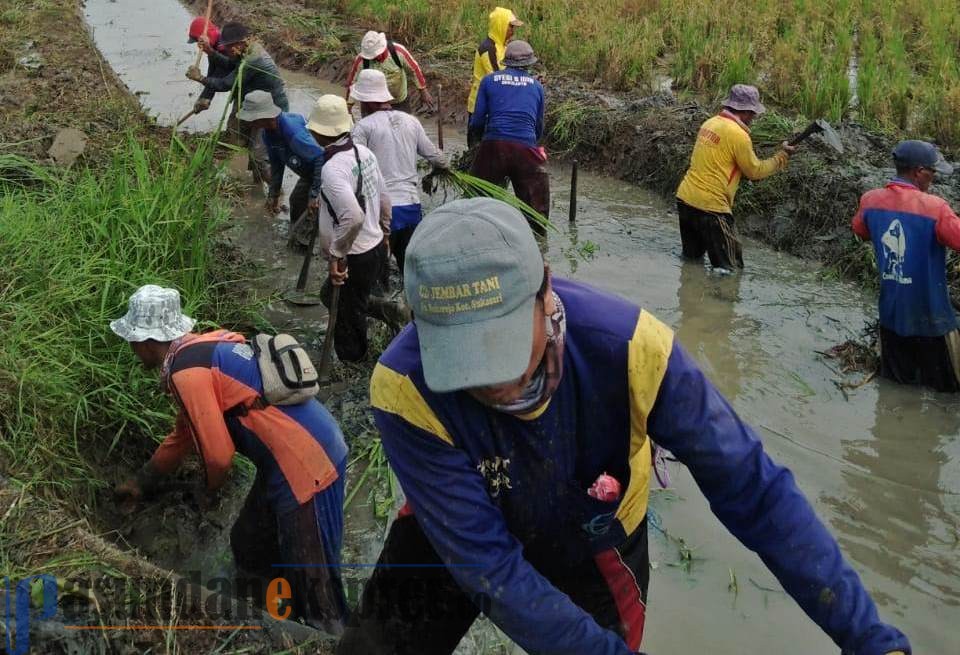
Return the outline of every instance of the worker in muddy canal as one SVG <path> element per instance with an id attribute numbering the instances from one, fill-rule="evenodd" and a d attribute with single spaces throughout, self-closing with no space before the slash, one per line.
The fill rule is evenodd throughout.
<path id="1" fill-rule="evenodd" d="M 423 104 L 429 109 L 434 108 L 434 100 L 428 89 L 426 80 L 420 65 L 406 47 L 389 39 L 384 32 L 368 31 L 362 38 L 360 52 L 355 58 L 346 80 L 346 92 L 349 99 L 351 89 L 360 71 L 371 69 L 381 71 L 386 76 L 390 92 L 394 99 L 395 108 L 406 112 L 410 110 L 408 72 L 413 75 L 415 86 L 419 93 Z"/>
<path id="2" fill-rule="evenodd" d="M 220 30 L 215 24 L 202 17 L 197 17 L 191 23 L 188 30 L 188 43 L 195 44 L 207 56 L 208 66 L 206 77 L 216 79 L 229 75 L 236 66 L 237 61 L 227 56 L 220 41 Z M 194 113 L 200 113 L 207 110 L 217 91 L 212 86 L 205 85 L 193 108 Z"/>
<path id="3" fill-rule="evenodd" d="M 117 487 L 117 496 L 130 508 L 157 488 L 161 478 L 174 472 L 191 452 L 200 454 L 208 492 L 215 492 L 225 481 L 236 452 L 247 456 L 258 469 L 254 485 L 231 532 L 231 545 L 238 568 L 269 580 L 284 576 L 290 585 L 293 615 L 336 634 L 345 615 L 345 600 L 338 568 L 343 526 L 342 509 L 347 448 L 338 425 L 329 412 L 313 396 L 288 398 L 296 404 L 273 404 L 265 400 L 276 374 L 261 374 L 261 356 L 243 336 L 222 329 L 202 334 L 192 332 L 195 321 L 182 313 L 178 291 L 148 284 L 131 295 L 127 315 L 110 323 L 113 332 L 127 341 L 146 368 L 160 370 L 162 389 L 172 397 L 179 410 L 174 429 L 137 474 Z M 271 568 L 280 562 L 285 568 Z"/>
<path id="4" fill-rule="evenodd" d="M 906 636 L 880 620 L 874 602 L 786 468 L 771 460 L 755 432 L 740 419 L 662 322 L 630 302 L 579 282 L 553 278 L 521 213 L 499 201 L 487 198 L 455 201 L 430 213 L 413 236 L 407 254 L 404 285 L 415 319 L 384 352 L 371 378 L 371 401 L 385 451 L 407 497 L 340 645 L 339 654 L 450 654 L 481 611 L 527 652 L 629 654 L 639 650 L 644 629 L 649 569 L 647 513 L 651 471 L 651 438 L 686 464 L 717 516 L 734 535 L 761 557 L 796 602 L 847 654 L 874 655 L 911 651 Z"/>
<path id="5" fill-rule="evenodd" d="M 766 111 L 756 87 L 738 84 L 732 87 L 728 95 L 722 102 L 722 112 L 708 120 L 700 127 L 691 157 L 690 165 L 676 193 L 683 257 L 701 262 L 707 253 L 711 266 L 719 273 L 730 273 L 743 267 L 742 248 L 733 216 L 734 199 L 741 179 L 760 180 L 786 168 L 791 154 L 796 148 L 785 142 L 773 157 L 761 161 L 755 154 L 750 134 L 750 126 L 754 119 Z"/>
<path id="6" fill-rule="evenodd" d="M 360 104 L 362 118 L 353 129 L 354 142 L 368 147 L 376 155 L 391 204 L 391 219 L 389 241 L 390 249 L 396 260 L 401 276 L 403 272 L 405 250 L 415 229 L 423 217 L 419 191 L 418 158 L 422 157 L 434 167 L 444 169 L 449 166 L 448 159 L 428 137 L 420 121 L 406 113 L 393 110 L 392 99 L 384 73 L 373 69 L 361 71 L 350 91 L 350 98 Z M 386 262 L 381 271 L 381 284 L 385 290 L 389 286 L 389 267 Z"/>
<path id="7" fill-rule="evenodd" d="M 482 80 L 489 74 L 501 70 L 507 44 L 512 40 L 516 28 L 523 26 L 523 22 L 517 18 L 512 10 L 497 6 L 488 16 L 488 30 L 486 38 L 481 41 L 475 52 L 472 83 L 467 102 L 468 123 L 467 140 L 470 149 L 481 142 L 483 135 L 482 126 L 477 128 L 471 127 L 471 119 L 475 109 L 477 95 Z"/>
<path id="8" fill-rule="evenodd" d="M 326 159 L 322 169 L 319 214 L 321 251 L 328 260 L 328 276 L 321 291 L 324 304 L 330 309 L 334 300 L 333 286 L 340 287 L 338 316 L 334 329 L 334 347 L 339 359 L 346 362 L 359 362 L 366 358 L 368 349 L 367 318 L 371 291 L 379 278 L 381 267 L 388 257 L 387 253 L 391 208 L 387 189 L 375 155 L 364 145 L 355 142 L 351 136 L 353 121 L 344 98 L 333 95 L 324 95 L 319 98 L 312 112 L 307 126 L 319 144 L 325 149 Z"/>
<path id="9" fill-rule="evenodd" d="M 319 206 L 321 187 L 321 173 L 324 160 L 324 151 L 307 128 L 307 121 L 302 115 L 283 111 L 275 104 L 271 95 L 264 91 L 253 91 L 246 96 L 237 117 L 262 133 L 270 163 L 270 181 L 267 194 L 267 209 L 272 214 L 276 214 L 281 210 L 283 177 L 287 167 L 299 177 L 290 196 L 291 239 L 296 241 L 296 234 L 300 233 L 299 243 L 306 245 L 309 241 L 309 232 L 316 227 L 315 213 Z"/>
<path id="10" fill-rule="evenodd" d="M 493 183 L 503 185 L 508 178 L 517 197 L 544 216 L 549 218 L 550 202 L 549 176 L 546 169 L 546 152 L 539 144 L 544 132 L 546 103 L 543 85 L 528 71 L 538 60 L 531 46 L 526 41 L 516 40 L 507 45 L 503 62 L 504 69 L 484 78 L 477 93 L 475 110 L 470 119 L 471 128 L 481 132 L 483 136 L 474 158 L 471 170 L 472 174 Z M 530 225 L 538 234 L 545 234 L 544 226 L 531 220 Z"/>
<path id="11" fill-rule="evenodd" d="M 933 145 L 922 141 L 911 140 L 900 142 L 892 152 L 897 174 L 884 188 L 870 191 L 863 195 L 852 224 L 855 235 L 873 243 L 880 280 L 879 314 L 880 322 L 881 375 L 901 383 L 927 386 L 939 391 L 960 392 L 960 327 L 951 300 L 946 279 L 946 248 L 960 252 L 960 220 L 945 200 L 928 192 L 938 174 L 949 175 L 954 171 Z"/>
<path id="12" fill-rule="evenodd" d="M 272 58 L 255 38 L 250 29 L 241 23 L 227 22 L 222 28 L 218 45 L 224 54 L 238 63 L 223 76 L 203 75 L 197 66 L 191 66 L 187 73 L 188 78 L 202 84 L 206 90 L 211 89 L 216 92 L 232 91 L 236 84 L 242 101 L 253 91 L 265 91 L 271 95 L 274 103 L 285 112 L 289 110 L 289 103 L 279 69 Z M 239 131 L 243 145 L 247 147 L 250 153 L 248 167 L 256 182 L 265 182 L 269 185 L 270 166 L 266 146 L 262 137 L 262 130 L 240 120 Z"/>

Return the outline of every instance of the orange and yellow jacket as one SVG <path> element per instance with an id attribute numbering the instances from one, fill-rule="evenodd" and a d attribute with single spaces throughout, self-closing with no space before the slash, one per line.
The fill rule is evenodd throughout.
<path id="1" fill-rule="evenodd" d="M 475 54 L 473 73 L 473 80 L 467 103 L 467 110 L 470 115 L 474 112 L 479 85 L 483 78 L 488 74 L 501 69 L 505 54 L 507 34 L 510 23 L 515 17 L 512 11 L 498 6 L 489 15 L 488 37 L 480 43 Z"/>
<path id="2" fill-rule="evenodd" d="M 171 356 L 171 362 L 164 372 L 164 382 L 179 408 L 175 429 L 157 449 L 151 460 L 153 468 L 164 475 L 175 470 L 187 455 L 196 452 L 201 456 L 208 489 L 217 489 L 223 484 L 236 452 L 248 456 L 269 484 L 268 501 L 280 515 L 305 503 L 337 481 L 344 470 L 347 448 L 335 420 L 319 402 L 313 399 L 298 405 L 275 406 L 262 404 L 263 388 L 258 365 L 252 348 L 241 335 L 222 330 L 200 335 L 189 335 Z"/>
<path id="3" fill-rule="evenodd" d="M 760 180 L 786 168 L 788 164 L 788 155 L 782 151 L 768 159 L 760 160 L 754 152 L 749 128 L 733 114 L 725 110 L 704 122 L 699 131 L 691 158 L 691 164 L 676 193 L 677 198 L 688 205 L 704 211 L 728 214 L 732 213 L 734 199 L 742 175 L 752 180 Z"/>

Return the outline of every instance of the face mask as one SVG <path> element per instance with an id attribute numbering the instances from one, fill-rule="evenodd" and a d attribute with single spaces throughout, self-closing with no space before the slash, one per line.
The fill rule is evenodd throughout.
<path id="1" fill-rule="evenodd" d="M 545 316 L 545 327 L 547 342 L 543 358 L 535 373 L 517 400 L 509 404 L 492 406 L 495 410 L 509 414 L 523 414 L 528 413 L 546 403 L 559 385 L 562 374 L 566 327 L 565 310 L 563 304 L 558 295 L 554 291 L 553 296 L 556 309 L 552 314 Z"/>

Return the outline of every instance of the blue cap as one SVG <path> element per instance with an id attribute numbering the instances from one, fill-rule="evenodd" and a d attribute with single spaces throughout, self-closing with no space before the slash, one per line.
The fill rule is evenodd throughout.
<path id="1" fill-rule="evenodd" d="M 897 144 L 892 153 L 895 162 L 898 167 L 917 168 L 921 167 L 930 168 L 943 175 L 951 175 L 954 167 L 947 163 L 934 145 L 925 141 L 915 140 L 905 140 Z"/>

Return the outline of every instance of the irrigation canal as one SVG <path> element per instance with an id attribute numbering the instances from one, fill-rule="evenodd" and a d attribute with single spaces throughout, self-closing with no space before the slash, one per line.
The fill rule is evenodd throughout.
<path id="1" fill-rule="evenodd" d="M 840 377 L 818 353 L 857 334 L 875 314 L 874 297 L 853 285 L 825 278 L 816 265 L 746 242 L 747 270 L 737 278 L 717 278 L 679 259 L 679 231 L 669 203 L 634 186 L 581 172 L 579 218 L 575 226 L 566 225 L 569 170 L 559 164 L 552 168 L 553 217 L 563 233 L 550 235 L 548 256 L 556 275 L 569 275 L 633 299 L 669 323 L 734 406 L 760 433 L 770 454 L 791 468 L 879 603 L 883 616 L 909 634 L 917 653 L 942 654 L 956 651 L 955 632 L 960 619 L 960 420 L 956 398 L 875 381 L 845 395 L 834 383 Z M 652 506 L 661 529 L 651 532 L 653 570 L 644 650 L 657 654 L 770 652 L 788 655 L 834 652 L 836 648 L 801 612 L 759 560 L 734 540 L 713 516 L 685 468 L 673 466 L 673 490 L 653 493 Z M 192 106 L 199 86 L 182 77 L 195 52 L 183 39 L 190 16 L 176 0 L 86 0 L 86 16 L 102 53 L 159 124 L 171 124 Z M 228 234 L 271 273 L 260 284 L 280 289 L 292 286 L 301 260 L 285 251 L 287 217 L 268 218 L 262 210 L 262 197 L 254 197 L 236 212 Z M 291 72 L 286 78 L 293 111 L 307 114 L 314 99 L 323 93 L 343 90 L 313 77 Z M 348 531 L 351 550 L 375 558 L 382 529 L 371 530 L 370 508 L 356 504 L 346 519 L 367 527 Z M 286 330 L 315 330 L 323 310 L 275 306 L 270 313 Z M 224 107 L 219 104 L 186 124 L 186 130 L 210 130 Z M 462 652 L 495 652 L 481 628 Z M 681 538 L 692 550 L 693 560 L 683 562 L 677 542 L 663 532 Z M 448 150 L 463 145 L 447 134 Z M 590 250 L 595 243 L 595 253 L 586 259 L 576 251 Z"/>

